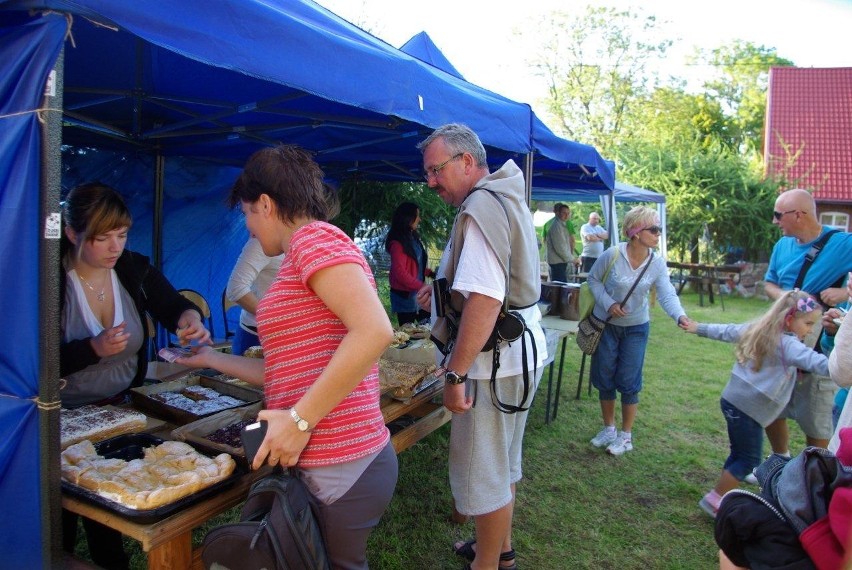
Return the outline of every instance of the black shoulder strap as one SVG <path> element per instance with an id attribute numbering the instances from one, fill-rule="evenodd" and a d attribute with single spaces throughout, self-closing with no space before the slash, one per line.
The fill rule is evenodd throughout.
<path id="1" fill-rule="evenodd" d="M 832 235 L 840 231 L 836 229 L 832 229 L 825 233 L 815 242 L 813 244 L 805 256 L 805 258 L 794 285 L 794 289 L 801 289 L 805 277 L 809 269 L 829 239 Z"/>

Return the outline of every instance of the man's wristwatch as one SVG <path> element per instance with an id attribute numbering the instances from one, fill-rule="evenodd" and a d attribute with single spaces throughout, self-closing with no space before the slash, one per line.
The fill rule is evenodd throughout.
<path id="1" fill-rule="evenodd" d="M 445 373 L 445 384 L 456 385 L 464 383 L 467 379 L 467 375 L 460 375 L 452 370 L 447 370 Z"/>
<path id="2" fill-rule="evenodd" d="M 290 415 L 299 430 L 303 432 L 307 432 L 311 430 L 310 429 L 308 421 L 300 417 L 293 406 L 290 410 Z"/>

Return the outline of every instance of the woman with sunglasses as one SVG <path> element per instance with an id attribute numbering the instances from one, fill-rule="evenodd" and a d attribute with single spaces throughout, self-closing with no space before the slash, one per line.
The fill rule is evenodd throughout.
<path id="1" fill-rule="evenodd" d="M 652 251 L 657 248 L 661 234 L 660 219 L 656 211 L 650 208 L 639 206 L 630 210 L 624 218 L 623 228 L 627 241 L 605 251 L 593 265 L 588 276 L 589 287 L 595 299 L 594 315 L 601 320 L 609 320 L 591 364 L 591 383 L 598 389 L 604 427 L 590 442 L 595 447 L 605 447 L 609 454 L 619 456 L 633 449 L 632 430 L 643 382 L 642 371 L 649 331 L 649 290 L 655 286 L 661 307 L 685 330 L 690 322 L 670 281 L 665 259 Z M 615 405 L 616 393 L 621 393 L 621 431 L 615 428 Z"/>

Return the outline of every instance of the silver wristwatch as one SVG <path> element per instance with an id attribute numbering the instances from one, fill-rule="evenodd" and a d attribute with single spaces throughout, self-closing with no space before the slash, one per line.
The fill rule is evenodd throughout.
<path id="1" fill-rule="evenodd" d="M 290 415 L 299 430 L 303 432 L 307 432 L 311 430 L 310 429 L 308 421 L 300 417 L 294 407 L 290 409 Z"/>
<path id="2" fill-rule="evenodd" d="M 467 375 L 460 375 L 454 371 L 448 369 L 445 373 L 445 384 L 456 385 L 464 383 L 467 379 Z"/>

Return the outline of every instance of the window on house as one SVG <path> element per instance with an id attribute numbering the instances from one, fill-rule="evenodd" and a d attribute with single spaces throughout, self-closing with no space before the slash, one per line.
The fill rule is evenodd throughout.
<path id="1" fill-rule="evenodd" d="M 824 212 L 820 214 L 820 223 L 824 225 L 844 231 L 848 231 L 849 223 L 849 215 L 841 212 Z"/>

